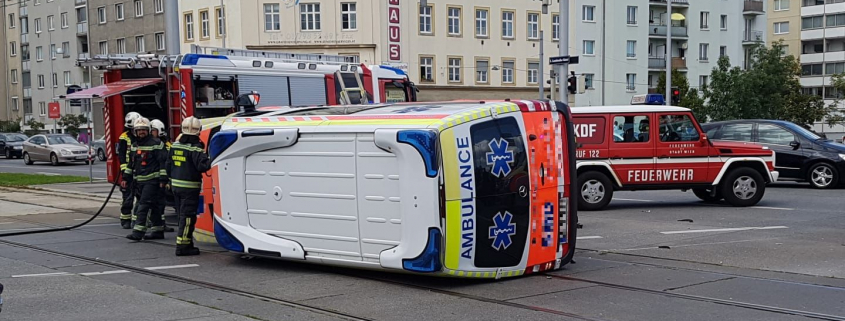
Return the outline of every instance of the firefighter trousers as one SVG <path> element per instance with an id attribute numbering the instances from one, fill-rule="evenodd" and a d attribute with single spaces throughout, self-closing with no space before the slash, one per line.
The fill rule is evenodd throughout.
<path id="1" fill-rule="evenodd" d="M 159 193 L 156 202 L 154 203 L 153 214 L 152 216 L 159 216 L 164 224 L 164 214 L 167 202 L 167 192 L 165 188 L 159 188 Z"/>
<path id="2" fill-rule="evenodd" d="M 132 219 L 134 199 L 135 198 L 134 191 L 133 183 L 131 180 L 127 180 L 127 188 L 120 188 L 122 196 L 122 201 L 120 211 L 120 220 L 128 220 Z"/>
<path id="3" fill-rule="evenodd" d="M 144 233 L 147 231 L 147 225 L 146 223 L 148 219 L 151 221 L 152 225 L 149 232 L 163 232 L 164 228 L 163 227 L 162 217 L 159 215 L 155 215 L 155 211 L 156 203 L 166 201 L 159 198 L 159 192 L 160 188 L 158 180 L 154 180 L 149 182 L 136 182 L 136 193 L 138 193 L 138 203 L 135 209 L 134 217 L 135 217 L 134 231 Z"/>
<path id="4" fill-rule="evenodd" d="M 177 210 L 179 223 L 177 233 L 177 246 L 193 246 L 193 241 L 192 236 L 195 228 L 199 202 L 199 197 L 200 189 L 183 188 L 173 187 L 172 189 Z"/>

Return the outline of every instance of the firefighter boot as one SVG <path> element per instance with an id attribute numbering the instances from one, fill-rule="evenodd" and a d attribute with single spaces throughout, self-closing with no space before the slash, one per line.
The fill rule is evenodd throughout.
<path id="1" fill-rule="evenodd" d="M 132 227 L 132 223 L 131 219 L 121 219 L 120 222 L 122 228 L 125 229 L 131 229 Z"/>
<path id="2" fill-rule="evenodd" d="M 144 232 L 140 231 L 134 230 L 131 234 L 127 235 L 126 238 L 135 241 L 140 241 L 145 238 L 143 237 L 145 236 Z"/>
<path id="3" fill-rule="evenodd" d="M 148 234 L 144 237 L 144 239 L 149 240 L 160 239 L 164 239 L 164 232 L 162 231 L 155 231 L 157 232 L 152 232 Z"/>
<path id="4" fill-rule="evenodd" d="M 186 244 L 184 245 L 177 245 L 176 251 L 175 252 L 176 256 L 189 256 L 198 255 L 200 254 L 200 250 L 192 245 L 193 244 Z"/>

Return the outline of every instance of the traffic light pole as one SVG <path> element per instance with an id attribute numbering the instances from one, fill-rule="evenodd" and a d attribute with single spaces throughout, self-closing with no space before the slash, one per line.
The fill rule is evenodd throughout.
<path id="1" fill-rule="evenodd" d="M 569 0 L 559 0 L 559 15 L 560 19 L 559 30 L 560 41 L 559 46 L 559 56 L 569 56 L 569 36 L 570 32 L 569 17 Z M 563 86 L 563 81 L 564 77 L 569 77 L 568 63 L 558 65 L 558 76 L 561 81 L 559 85 L 559 96 L 561 102 L 568 104 L 568 86 Z"/>
<path id="2" fill-rule="evenodd" d="M 666 73 L 665 77 L 666 79 L 665 84 L 666 86 L 665 91 L 666 93 L 665 98 L 665 102 L 666 106 L 671 105 L 672 93 L 672 84 L 671 80 L 672 66 L 671 62 L 672 48 L 672 34 L 671 36 L 672 28 L 671 22 L 672 20 L 672 0 L 667 0 L 667 10 L 666 45 L 666 52 L 665 56 L 666 64 Z"/>

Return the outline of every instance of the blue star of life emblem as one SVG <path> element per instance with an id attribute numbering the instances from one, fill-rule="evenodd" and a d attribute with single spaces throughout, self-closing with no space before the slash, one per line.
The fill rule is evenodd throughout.
<path id="1" fill-rule="evenodd" d="M 516 224 L 511 222 L 513 217 L 514 216 L 510 213 L 506 211 L 503 215 L 500 211 L 493 219 L 494 225 L 489 228 L 489 238 L 493 240 L 492 247 L 497 250 L 507 249 L 512 243 L 511 237 L 516 233 Z"/>
<path id="2" fill-rule="evenodd" d="M 489 146 L 491 151 L 486 153 L 486 159 L 487 165 L 492 165 L 491 173 L 498 177 L 507 176 L 511 171 L 510 163 L 514 163 L 514 155 L 512 151 L 508 151 L 508 142 L 504 139 L 501 138 L 497 139 L 490 140 Z"/>

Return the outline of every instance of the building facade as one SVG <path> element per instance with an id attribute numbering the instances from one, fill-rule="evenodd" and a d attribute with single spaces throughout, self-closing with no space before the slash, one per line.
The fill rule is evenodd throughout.
<path id="1" fill-rule="evenodd" d="M 802 51 L 801 40 L 801 8 L 802 0 L 769 0 L 768 23 L 767 30 L 769 41 L 782 41 L 786 47 L 784 50 L 786 54 L 790 54 L 799 59 Z"/>
<path id="2" fill-rule="evenodd" d="M 2 33 L 3 41 L 0 41 L 0 49 L 2 49 L 3 57 L 0 61 L 0 70 L 4 71 L 3 79 L 4 81 L 0 88 L 0 96 L 3 100 L 0 104 L 0 119 L 7 120 L 15 120 L 19 118 L 23 119 L 23 109 L 24 97 L 22 89 L 20 43 L 21 32 L 19 26 L 19 0 L 8 0 L 4 1 L 3 14 L 1 18 L 3 31 Z"/>

